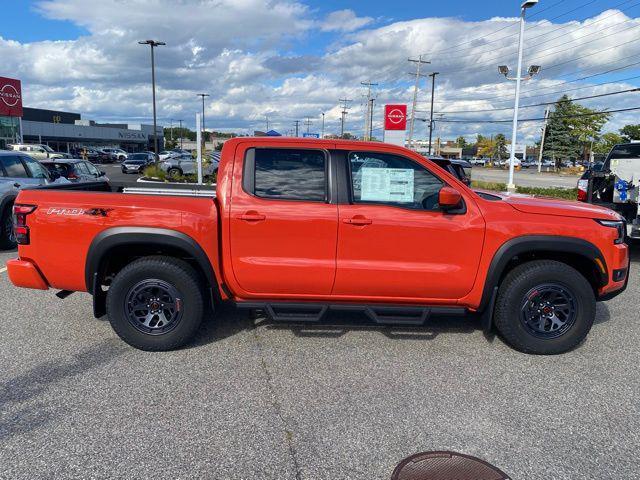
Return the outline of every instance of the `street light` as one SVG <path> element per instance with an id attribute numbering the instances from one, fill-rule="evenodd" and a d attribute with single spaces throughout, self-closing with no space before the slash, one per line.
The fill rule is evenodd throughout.
<path id="1" fill-rule="evenodd" d="M 151 52 L 152 85 L 153 113 L 153 121 L 154 147 L 155 151 L 154 151 L 156 162 L 157 162 L 159 158 L 158 155 L 159 151 L 158 147 L 157 128 L 156 104 L 155 83 L 155 67 L 154 52 L 154 48 L 158 46 L 162 46 L 166 45 L 166 43 L 153 40 L 146 40 L 137 42 L 142 45 L 149 45 Z"/>
<path id="2" fill-rule="evenodd" d="M 521 81 L 530 79 L 541 70 L 541 66 L 535 65 L 529 67 L 527 77 L 522 78 L 522 63 L 524 40 L 525 14 L 527 9 L 535 6 L 539 0 L 526 0 L 521 6 L 519 43 L 517 73 L 515 78 L 509 77 L 509 70 L 508 66 L 502 65 L 498 67 L 499 73 L 505 76 L 507 79 L 516 81 L 516 86 L 515 99 L 511 148 L 509 166 L 509 179 L 507 187 L 508 191 L 515 191 L 514 176 L 515 150 L 516 150 L 517 136 L 518 112 L 519 106 Z"/>
<path id="3" fill-rule="evenodd" d="M 201 128 L 203 142 L 206 148 L 205 126 L 205 98 L 211 96 L 208 94 L 204 93 L 196 94 L 202 98 L 202 130 Z"/>

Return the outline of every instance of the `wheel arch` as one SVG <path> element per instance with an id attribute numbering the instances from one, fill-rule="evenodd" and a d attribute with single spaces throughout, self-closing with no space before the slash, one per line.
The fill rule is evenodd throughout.
<path id="1" fill-rule="evenodd" d="M 115 274 L 128 263 L 134 259 L 154 255 L 165 255 L 183 259 L 189 262 L 203 278 L 212 296 L 211 301 L 220 301 L 221 297 L 218 285 L 217 275 L 209 258 L 197 241 L 184 233 L 175 230 L 149 227 L 114 227 L 103 231 L 94 238 L 88 250 L 85 268 L 85 283 L 87 291 L 94 296 L 94 314 L 98 317 L 104 315 L 106 293 L 101 287 L 109 275 Z"/>
<path id="2" fill-rule="evenodd" d="M 539 235 L 541 236 L 525 236 L 514 238 L 504 243 L 496 252 L 490 264 L 485 283 L 479 311 L 485 311 L 492 303 L 498 288 L 507 273 L 517 266 L 528 261 L 539 259 L 555 260 L 571 266 L 580 272 L 589 282 L 597 296 L 597 289 L 608 283 L 608 271 L 604 257 L 598 247 L 587 240 L 571 237 Z"/>
<path id="3" fill-rule="evenodd" d="M 13 205 L 17 196 L 15 195 L 8 195 L 4 197 L 3 197 L 1 201 L 0 202 L 0 215 L 4 212 L 7 207 Z"/>

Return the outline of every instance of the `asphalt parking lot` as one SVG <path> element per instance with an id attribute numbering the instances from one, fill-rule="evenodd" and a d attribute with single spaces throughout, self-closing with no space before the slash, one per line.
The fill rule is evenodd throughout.
<path id="1" fill-rule="evenodd" d="M 0 479 L 66 478 L 351 479 L 389 479 L 395 465 L 406 456 L 428 450 L 453 450 L 486 459 L 516 479 L 584 479 L 633 478 L 638 467 L 637 452 L 640 445 L 640 354 L 640 313 L 635 309 L 640 293 L 640 250 L 636 249 L 629 288 L 623 295 L 598 306 L 597 321 L 586 343 L 571 353 L 554 357 L 533 357 L 513 351 L 496 338 L 490 341 L 467 319 L 437 319 L 425 328 L 384 328 L 370 325 L 360 317 L 333 316 L 330 326 L 302 327 L 269 324 L 226 308 L 218 319 L 206 321 L 194 346 L 172 353 L 145 353 L 126 346 L 115 336 L 106 320 L 92 318 L 90 296 L 78 293 L 61 302 L 53 293 L 15 289 L 0 271 Z M 0 251 L 0 268 L 16 253 Z"/>

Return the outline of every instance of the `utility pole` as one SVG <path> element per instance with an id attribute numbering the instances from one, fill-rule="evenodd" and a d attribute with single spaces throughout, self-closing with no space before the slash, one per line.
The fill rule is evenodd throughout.
<path id="1" fill-rule="evenodd" d="M 155 73 L 155 66 L 154 51 L 155 47 L 160 46 L 166 45 L 166 43 L 153 40 L 146 40 L 137 42 L 142 45 L 149 45 L 151 52 L 152 85 L 153 118 L 154 140 L 154 151 L 156 163 L 157 163 L 159 159 L 158 155 L 159 151 L 158 147 L 157 126 L 156 103 Z"/>
<path id="2" fill-rule="evenodd" d="M 312 124 L 312 120 L 311 122 L 310 117 L 307 116 L 305 121 L 306 129 L 306 133 L 309 134 L 310 132 L 310 125 Z"/>
<path id="3" fill-rule="evenodd" d="M 182 128 L 182 124 L 183 120 L 181 119 L 179 120 L 180 128 L 180 148 L 182 151 L 183 145 L 183 133 L 184 133 Z"/>
<path id="4" fill-rule="evenodd" d="M 432 79 L 431 103 L 430 112 L 429 134 L 428 153 L 431 154 L 432 142 L 433 125 L 434 105 L 435 83 L 435 78 L 440 72 L 434 72 L 429 75 Z"/>
<path id="5" fill-rule="evenodd" d="M 322 121 L 321 134 L 321 138 L 324 139 L 325 125 L 325 112 L 322 112 Z"/>
<path id="6" fill-rule="evenodd" d="M 370 139 L 370 126 L 369 124 L 371 116 L 371 110 L 370 112 L 371 104 L 371 98 L 372 100 L 371 91 L 371 87 L 379 85 L 377 83 L 373 83 L 369 82 L 361 82 L 361 85 L 367 87 L 367 112 L 364 117 L 364 121 L 363 140 Z"/>
<path id="7" fill-rule="evenodd" d="M 298 137 L 299 135 L 299 126 L 300 122 L 299 120 L 295 120 L 295 137 Z"/>
<path id="8" fill-rule="evenodd" d="M 344 135 L 344 131 L 346 115 L 348 114 L 348 104 L 353 101 L 350 99 L 340 99 L 340 103 L 341 101 L 343 103 L 342 107 L 341 118 L 341 137 L 345 136 Z"/>
<path id="9" fill-rule="evenodd" d="M 545 110 L 544 124 L 543 125 L 541 141 L 539 153 L 538 164 L 538 171 L 540 174 L 541 169 L 545 139 L 549 115 L 550 115 L 550 107 L 548 106 Z M 525 148 L 525 157 L 526 155 L 526 146 Z"/>
<path id="10" fill-rule="evenodd" d="M 416 64 L 415 81 L 411 115 L 410 122 L 410 130 L 409 134 L 408 143 L 409 148 L 412 147 L 414 128 L 416 107 L 417 103 L 417 97 L 419 85 L 420 78 L 424 76 L 420 73 L 422 64 L 430 64 L 431 62 L 422 60 L 422 55 L 418 55 L 420 56 L 416 59 L 409 58 L 408 61 Z M 415 75 L 412 72 L 411 75 Z"/>
<path id="11" fill-rule="evenodd" d="M 205 132 L 206 134 L 205 123 L 205 97 L 209 97 L 211 95 L 204 93 L 196 94 L 202 98 L 202 123 L 201 127 L 202 133 L 202 141 L 206 147 L 206 139 Z"/>
<path id="12" fill-rule="evenodd" d="M 269 131 L 270 130 L 269 127 L 269 117 L 267 116 L 265 116 L 266 122 L 266 128 L 265 133 Z"/>
<path id="13" fill-rule="evenodd" d="M 370 142 L 373 138 L 373 133 L 372 135 L 373 130 L 373 126 L 374 106 L 375 98 L 372 98 L 369 100 L 370 104 L 370 108 L 369 131 L 369 135 L 368 139 Z"/>

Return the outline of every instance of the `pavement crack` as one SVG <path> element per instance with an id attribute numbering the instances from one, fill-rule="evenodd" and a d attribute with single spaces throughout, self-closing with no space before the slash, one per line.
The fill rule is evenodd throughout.
<path id="1" fill-rule="evenodd" d="M 264 353 L 264 347 L 256 326 L 253 331 L 254 338 L 259 355 L 260 364 L 265 376 L 266 384 L 272 399 L 272 405 L 276 414 L 283 426 L 285 440 L 287 444 L 288 451 L 295 470 L 295 476 L 296 480 L 302 480 L 302 474 L 298 459 L 298 454 L 294 442 L 294 435 L 292 429 L 289 428 L 282 412 L 282 405 L 276 392 L 273 380 L 273 376 L 266 361 Z"/>

